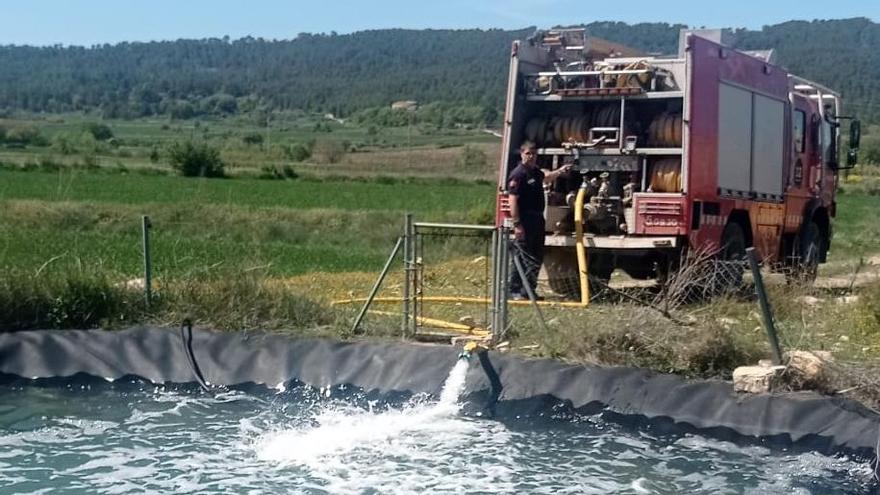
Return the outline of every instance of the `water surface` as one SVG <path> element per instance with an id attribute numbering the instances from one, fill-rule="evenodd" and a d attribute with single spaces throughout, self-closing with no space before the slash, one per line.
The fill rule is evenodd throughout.
<path id="1" fill-rule="evenodd" d="M 672 437 L 618 426 L 595 416 L 563 421 L 547 418 L 496 420 L 461 416 L 457 399 L 464 377 L 464 369 L 452 372 L 440 401 L 417 397 L 395 404 L 373 401 L 351 389 L 317 390 L 305 387 L 274 393 L 260 389 L 206 394 L 190 387 L 170 389 L 133 381 L 70 383 L 62 386 L 0 385 L 0 493 L 355 493 L 628 493 L 633 494 L 698 493 L 713 494 L 736 493 L 835 494 L 870 493 L 871 470 L 866 464 L 809 453 L 790 453 L 757 446 L 742 446 L 689 435 Z"/>

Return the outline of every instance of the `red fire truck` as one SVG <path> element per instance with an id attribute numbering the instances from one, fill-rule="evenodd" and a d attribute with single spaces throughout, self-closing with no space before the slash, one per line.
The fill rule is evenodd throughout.
<path id="1" fill-rule="evenodd" d="M 570 277 L 578 271 L 576 247 L 586 249 L 590 276 L 607 280 L 615 267 L 640 280 L 659 276 L 688 249 L 702 248 L 724 259 L 740 259 L 748 246 L 753 246 L 764 262 L 812 278 L 818 264 L 825 261 L 832 237 L 832 220 L 836 212 L 835 192 L 839 170 L 854 166 L 859 137 L 859 121 L 851 121 L 849 151 L 844 164 L 839 162 L 841 98 L 835 91 L 792 74 L 773 63 L 772 51 L 744 52 L 728 47 L 722 31 L 682 31 L 677 56 L 647 56 L 626 47 L 588 36 L 584 30 L 552 30 L 513 43 L 506 103 L 496 222 L 510 222 L 506 179 L 518 162 L 520 144 L 528 140 L 536 145 L 539 167 L 552 170 L 570 163 L 576 173 L 565 174 L 546 189 L 545 269 L 554 290 L 566 293 Z"/>

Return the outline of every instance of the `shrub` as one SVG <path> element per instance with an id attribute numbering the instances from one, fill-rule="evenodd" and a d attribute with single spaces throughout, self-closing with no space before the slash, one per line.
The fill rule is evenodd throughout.
<path id="1" fill-rule="evenodd" d="M 188 177 L 225 177 L 224 164 L 217 149 L 211 147 L 206 143 L 195 143 L 191 141 L 172 144 L 168 150 L 171 166 L 182 175 Z"/>
<path id="2" fill-rule="evenodd" d="M 460 169 L 471 171 L 482 171 L 486 169 L 488 161 L 486 154 L 482 150 L 470 145 L 465 145 L 460 153 L 457 164 Z"/>
<path id="3" fill-rule="evenodd" d="M 93 122 L 94 123 L 88 123 L 84 125 L 85 131 L 92 135 L 96 141 L 107 141 L 114 137 L 114 135 L 110 127 L 105 124 Z"/>
<path id="4" fill-rule="evenodd" d="M 39 129 L 32 125 L 18 125 L 7 128 L 5 131 L 4 141 L 9 144 L 21 146 L 32 145 L 39 146 L 46 145 L 47 141 L 40 133 Z"/>
<path id="5" fill-rule="evenodd" d="M 51 143 L 51 147 L 56 151 L 64 155 L 68 155 L 73 153 L 77 150 L 73 140 L 69 134 L 65 133 L 60 133 L 53 136 Z"/>
<path id="6" fill-rule="evenodd" d="M 344 156 L 348 148 L 348 144 L 349 143 L 331 140 L 318 140 L 313 147 L 312 153 L 320 162 L 332 164 L 340 162 Z"/>
<path id="7" fill-rule="evenodd" d="M 286 157 L 295 162 L 301 162 L 306 160 L 311 157 L 311 152 L 310 148 L 306 145 L 301 143 L 294 143 L 289 146 L 285 148 L 285 153 Z"/>
<path id="8" fill-rule="evenodd" d="M 263 135 L 261 133 L 253 132 L 245 135 L 242 138 L 243 143 L 247 145 L 259 145 L 263 143 L 264 139 Z"/>
<path id="9" fill-rule="evenodd" d="M 298 175 L 291 165 L 265 165 L 261 167 L 259 178 L 264 179 L 296 179 Z"/>

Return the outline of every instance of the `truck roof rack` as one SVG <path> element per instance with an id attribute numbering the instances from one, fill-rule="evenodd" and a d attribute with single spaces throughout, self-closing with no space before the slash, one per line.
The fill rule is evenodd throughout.
<path id="1" fill-rule="evenodd" d="M 834 116 L 840 115 L 841 110 L 840 105 L 840 94 L 824 86 L 801 77 L 789 74 L 789 79 L 792 92 L 802 95 L 810 99 L 817 101 L 820 114 L 824 119 L 825 115 L 826 105 L 834 105 Z"/>
<path id="2" fill-rule="evenodd" d="M 545 31 L 538 31 L 528 40 L 548 48 L 556 48 L 571 52 L 576 52 L 588 58 L 595 59 L 614 57 L 644 57 L 646 54 L 636 49 L 600 38 L 588 35 L 586 28 L 580 27 L 576 28 L 558 28 Z"/>
<path id="3" fill-rule="evenodd" d="M 824 86 L 796 75 L 789 75 L 789 79 L 792 84 L 792 90 L 795 92 L 814 99 L 823 99 L 840 98 L 840 94 Z"/>

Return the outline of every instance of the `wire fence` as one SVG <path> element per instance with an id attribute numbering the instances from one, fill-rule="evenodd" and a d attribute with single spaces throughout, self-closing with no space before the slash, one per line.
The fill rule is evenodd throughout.
<path id="1" fill-rule="evenodd" d="M 403 337 L 447 339 L 456 336 L 498 342 L 523 329 L 547 329 L 547 323 L 564 311 L 584 309 L 590 304 L 609 302 L 626 302 L 652 308 L 673 320 L 683 307 L 742 290 L 748 260 L 721 260 L 712 252 L 691 251 L 663 273 L 659 282 L 628 279 L 611 281 L 615 261 L 600 251 L 587 251 L 579 264 L 575 247 L 546 248 L 542 257 L 529 253 L 511 238 L 509 230 L 492 226 L 419 223 L 408 217 L 402 236 L 368 298 L 364 298 L 370 284 L 369 273 L 361 280 L 346 276 L 343 284 L 348 297 L 341 296 L 341 288 L 311 288 L 311 294 L 351 307 L 364 304 L 352 328 L 354 333 L 365 333 L 372 328 L 393 326 L 399 321 Z M 230 260 L 230 253 L 214 253 L 204 248 L 214 230 L 192 221 L 155 225 L 144 216 L 142 227 L 143 277 L 134 282 L 143 286 L 148 305 L 157 273 L 160 277 L 179 264 L 187 264 L 189 271 L 219 271 L 225 263 L 239 271 L 258 270 L 270 275 L 274 263 L 291 256 L 296 257 L 297 245 L 287 245 L 283 253 L 261 246 L 259 236 L 242 241 L 243 250 L 254 249 Z M 180 247 L 181 239 L 170 244 L 155 242 L 166 231 L 177 233 L 190 230 L 199 243 Z M 523 291 L 511 295 L 510 285 L 517 278 L 522 279 Z M 403 270 L 394 262 L 403 257 Z M 198 263 L 188 263 L 198 257 Z"/>
<path id="2" fill-rule="evenodd" d="M 484 332 L 491 326 L 492 288 L 492 231 L 481 229 L 453 229 L 416 225 L 414 240 L 415 259 L 414 298 L 415 303 L 413 309 L 417 333 L 427 333 L 438 326 L 442 329 L 449 326 L 446 322 Z"/>

